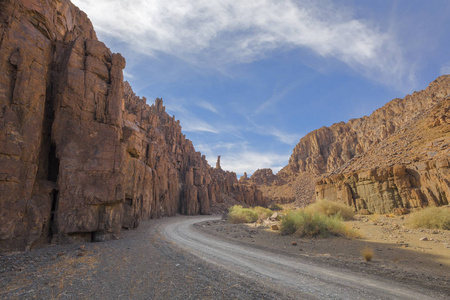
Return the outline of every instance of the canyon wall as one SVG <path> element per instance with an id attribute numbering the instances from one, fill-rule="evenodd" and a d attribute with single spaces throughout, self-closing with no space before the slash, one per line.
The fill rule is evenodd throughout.
<path id="1" fill-rule="evenodd" d="M 316 183 L 316 200 L 326 199 L 345 203 L 352 206 L 357 210 L 365 209 L 373 213 L 386 213 L 391 212 L 396 208 L 416 208 L 428 206 L 439 206 L 449 204 L 450 198 L 450 95 L 438 100 L 436 104 L 422 111 L 420 115 L 408 122 L 398 131 L 376 145 L 363 154 L 353 159 L 348 163 Z"/>
<path id="2" fill-rule="evenodd" d="M 294 149 L 288 164 L 274 177 L 269 171 L 259 172 L 249 180 L 258 184 L 264 195 L 282 201 L 289 198 L 294 199 L 300 207 L 316 200 L 325 199 L 340 201 L 352 205 L 357 209 L 367 209 L 378 213 L 390 212 L 393 208 L 404 207 L 408 208 L 448 204 L 450 179 L 446 165 L 450 154 L 449 128 L 450 90 L 450 75 L 440 77 L 431 83 L 425 90 L 408 95 L 402 99 L 394 99 L 368 116 L 334 124 L 329 127 L 323 127 L 308 134 L 300 140 Z"/>
<path id="3" fill-rule="evenodd" d="M 49 242 L 100 241 L 116 238 L 123 228 L 135 228 L 140 220 L 178 214 L 209 214 L 215 204 L 230 198 L 252 205 L 264 205 L 261 193 L 254 185 L 240 185 L 235 174 L 210 167 L 205 159 L 182 134 L 180 123 L 166 113 L 161 99 L 157 99 L 154 105 L 148 106 L 145 99 L 138 98 L 123 80 L 124 58 L 119 54 L 112 53 L 96 36 L 91 23 L 85 14 L 67 0 L 8 0 L 0 2 L 0 96 L 0 252 L 5 251 L 30 249 Z"/>
<path id="4" fill-rule="evenodd" d="M 415 119 L 450 94 L 450 76 L 442 76 L 430 84 L 425 90 L 408 95 L 402 99 L 394 99 L 375 111 L 369 116 L 350 120 L 346 123 L 342 122 L 334 124 L 329 127 L 323 127 L 309 133 L 301 139 L 294 149 L 287 166 L 279 172 L 280 176 L 296 173 L 308 172 L 317 175 L 330 173 L 347 163 L 355 157 L 364 153 L 376 144 L 385 139 Z"/>

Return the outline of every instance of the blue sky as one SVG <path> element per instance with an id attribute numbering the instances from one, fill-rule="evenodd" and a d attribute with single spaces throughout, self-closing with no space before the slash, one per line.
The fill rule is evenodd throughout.
<path id="1" fill-rule="evenodd" d="M 288 163 L 289 156 L 300 138 L 312 130 L 338 122 L 368 115 L 392 99 L 423 89 L 438 76 L 450 73 L 450 1 L 444 0 L 410 1 L 369 1 L 223 0 L 219 1 L 209 0 L 72 0 L 75 4 L 87 13 L 94 25 L 98 36 L 112 51 L 121 53 L 126 59 L 125 79 L 129 81 L 137 95 L 145 97 L 150 105 L 156 97 L 163 98 L 167 112 L 180 120 L 184 133 L 214 166 L 218 155 L 222 156 L 222 167 L 240 175 L 246 172 L 250 174 L 259 168 L 270 167 L 276 172 Z"/>

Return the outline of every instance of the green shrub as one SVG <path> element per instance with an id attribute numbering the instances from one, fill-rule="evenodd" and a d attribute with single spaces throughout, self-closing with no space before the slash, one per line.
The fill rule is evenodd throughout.
<path id="1" fill-rule="evenodd" d="M 244 208 L 240 205 L 236 205 L 230 208 L 229 207 L 228 218 L 229 222 L 234 223 L 250 223 L 255 222 L 259 219 L 266 219 L 274 213 L 269 209 L 261 207 L 248 208 Z"/>
<path id="2" fill-rule="evenodd" d="M 359 235 L 356 232 L 350 229 L 342 222 L 342 218 L 338 215 L 332 216 L 326 216 L 323 214 L 309 210 L 299 210 L 297 211 L 291 211 L 283 218 L 281 226 L 281 233 L 285 235 L 292 234 L 297 234 L 303 237 L 313 237 L 317 236 L 321 237 L 325 237 L 329 235 L 344 236 L 350 237 Z"/>
<path id="3" fill-rule="evenodd" d="M 414 228 L 418 228 L 439 229 L 450 230 L 450 208 L 446 207 L 429 207 L 419 211 L 411 214 L 407 223 Z"/>
<path id="4" fill-rule="evenodd" d="M 335 216 L 339 215 L 345 220 L 352 220 L 355 214 L 353 208 L 344 204 L 327 200 L 320 200 L 308 206 L 307 209 L 313 212 L 318 212 L 326 216 Z"/>
<path id="5" fill-rule="evenodd" d="M 272 216 L 273 215 L 273 211 L 267 208 L 262 207 L 258 206 L 252 209 L 252 210 L 256 212 L 258 215 L 258 219 L 266 219 Z"/>
<path id="6" fill-rule="evenodd" d="M 277 204 L 273 204 L 270 206 L 270 210 L 275 211 L 279 211 L 283 210 L 283 207 L 281 205 Z"/>

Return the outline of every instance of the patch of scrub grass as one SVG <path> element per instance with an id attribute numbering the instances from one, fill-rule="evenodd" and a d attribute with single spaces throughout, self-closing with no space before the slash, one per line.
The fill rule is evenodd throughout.
<path id="1" fill-rule="evenodd" d="M 266 208 L 260 207 L 248 208 L 244 208 L 240 205 L 236 205 L 230 208 L 229 207 L 228 218 L 229 223 L 250 223 L 255 222 L 259 219 L 265 219 L 271 216 L 273 213 L 272 211 Z"/>
<path id="2" fill-rule="evenodd" d="M 253 208 L 252 208 L 258 215 L 258 219 L 263 219 L 263 220 L 268 218 L 272 216 L 273 215 L 273 211 L 267 208 L 262 207 L 258 206 Z"/>
<path id="3" fill-rule="evenodd" d="M 271 210 L 274 211 L 282 211 L 283 209 L 283 207 L 281 205 L 277 204 L 272 204 L 270 207 Z"/>
<path id="4" fill-rule="evenodd" d="M 450 207 L 429 207 L 422 210 L 410 214 L 409 218 L 407 222 L 408 225 L 414 228 L 420 228 L 437 229 L 450 230 Z"/>
<path id="5" fill-rule="evenodd" d="M 281 233 L 284 235 L 297 234 L 302 237 L 326 237 L 330 235 L 350 237 L 356 237 L 360 235 L 357 232 L 351 229 L 342 221 L 342 217 L 338 215 L 328 216 L 318 212 L 305 209 L 306 210 L 289 211 L 283 219 L 281 226 Z"/>
<path id="6" fill-rule="evenodd" d="M 367 247 L 365 248 L 361 251 L 361 254 L 366 261 L 371 261 L 374 255 L 374 253 L 372 249 Z"/>
<path id="7" fill-rule="evenodd" d="M 345 220 L 353 220 L 355 213 L 353 208 L 342 203 L 326 200 L 320 200 L 308 206 L 307 209 L 313 212 L 318 212 L 326 216 L 335 216 L 339 215 Z"/>

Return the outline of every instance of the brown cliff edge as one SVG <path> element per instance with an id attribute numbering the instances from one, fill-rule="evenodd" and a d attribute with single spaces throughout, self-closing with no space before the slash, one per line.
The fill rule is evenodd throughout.
<path id="1" fill-rule="evenodd" d="M 210 167 L 205 159 L 182 134 L 180 123 L 166 113 L 161 98 L 151 106 L 135 95 L 128 84 L 123 82 L 124 58 L 119 54 L 114 54 L 97 38 L 91 23 L 85 14 L 67 0 L 7 0 L 0 2 L 0 117 L 0 252 L 32 249 L 49 242 L 101 241 L 116 238 L 123 228 L 135 228 L 140 220 L 178 214 L 210 214 L 218 204 L 230 199 L 251 205 L 264 205 L 262 195 L 255 185 L 240 185 L 234 173 Z"/>
<path id="2" fill-rule="evenodd" d="M 364 209 L 372 213 L 389 213 L 398 208 L 410 209 L 431 206 L 449 205 L 450 196 L 450 75 L 444 75 L 432 82 L 425 90 L 408 95 L 402 99 L 394 99 L 370 115 L 315 130 L 302 138 L 294 149 L 288 164 L 276 176 L 267 170 L 256 171 L 248 182 L 257 184 L 266 196 L 281 201 L 294 201 L 298 207 L 317 200 L 324 199 L 341 202 L 354 207 L 356 211 Z"/>

